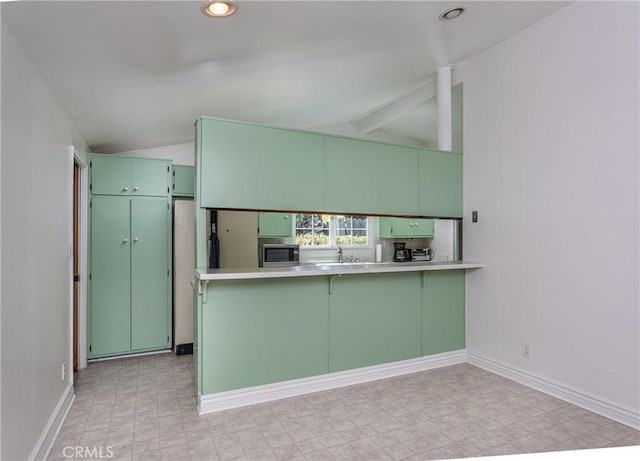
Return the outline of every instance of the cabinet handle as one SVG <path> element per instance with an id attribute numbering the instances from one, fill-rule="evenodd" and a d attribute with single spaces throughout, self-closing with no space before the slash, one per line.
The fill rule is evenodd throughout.
<path id="1" fill-rule="evenodd" d="M 289 219 L 289 217 L 290 216 L 286 215 L 282 218 L 286 220 L 287 219 Z"/>
<path id="2" fill-rule="evenodd" d="M 137 238 L 137 237 L 133 239 L 134 244 L 135 243 L 138 242 L 139 238 Z"/>
<path id="3" fill-rule="evenodd" d="M 127 186 L 124 186 L 122 190 L 125 192 L 127 192 L 129 190 Z"/>
<path id="4" fill-rule="evenodd" d="M 123 244 L 129 243 L 128 242 L 128 238 L 125 237 L 123 240 Z"/>
<path id="5" fill-rule="evenodd" d="M 136 185 L 133 189 L 134 192 L 139 190 L 139 187 L 137 186 Z"/>

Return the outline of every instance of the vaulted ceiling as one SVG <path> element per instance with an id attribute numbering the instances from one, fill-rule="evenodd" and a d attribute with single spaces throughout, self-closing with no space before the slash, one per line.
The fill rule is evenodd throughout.
<path id="1" fill-rule="evenodd" d="M 567 5 L 568 2 L 510 1 L 468 1 L 464 3 L 445 1 L 240 1 L 237 14 L 225 19 L 204 17 L 198 1 L 85 1 L 3 2 L 0 16 L 94 152 L 110 153 L 192 141 L 194 118 L 204 115 L 282 126 L 354 135 L 431 147 L 435 145 L 435 101 L 421 90 L 430 85 L 439 66 L 450 65 L 455 66 Z M 362 119 L 401 98 L 412 99 L 400 109 L 383 112 L 386 118 L 362 135 Z M 453 6 L 467 6 L 467 11 L 456 20 L 444 22 L 437 19 L 441 12 Z"/>

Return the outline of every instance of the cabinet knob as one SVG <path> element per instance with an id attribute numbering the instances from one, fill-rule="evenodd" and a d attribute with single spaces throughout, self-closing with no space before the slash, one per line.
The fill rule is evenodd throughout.
<path id="1" fill-rule="evenodd" d="M 288 217 L 290 216 L 286 215 L 282 218 L 286 220 L 290 218 Z"/>
<path id="2" fill-rule="evenodd" d="M 137 238 L 137 237 L 133 239 L 134 244 L 135 243 L 138 242 L 139 238 Z"/>
<path id="3" fill-rule="evenodd" d="M 125 237 L 123 240 L 124 245 L 125 244 L 128 243 L 129 239 L 128 241 L 128 238 Z"/>
<path id="4" fill-rule="evenodd" d="M 129 190 L 127 186 L 124 186 L 122 190 L 125 192 L 127 192 Z"/>
<path id="5" fill-rule="evenodd" d="M 137 186 L 136 185 L 133 189 L 134 192 L 139 190 L 139 187 Z"/>

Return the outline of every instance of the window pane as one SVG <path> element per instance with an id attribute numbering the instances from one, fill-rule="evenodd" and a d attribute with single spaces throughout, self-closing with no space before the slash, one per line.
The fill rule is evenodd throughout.
<path id="1" fill-rule="evenodd" d="M 337 217 L 337 227 L 336 232 L 337 244 L 342 245 L 368 245 L 368 218 L 359 216 L 341 215 Z"/>
<path id="2" fill-rule="evenodd" d="M 305 246 L 324 246 L 329 245 L 329 230 L 330 222 L 329 215 L 311 214 L 296 214 L 296 243 Z"/>

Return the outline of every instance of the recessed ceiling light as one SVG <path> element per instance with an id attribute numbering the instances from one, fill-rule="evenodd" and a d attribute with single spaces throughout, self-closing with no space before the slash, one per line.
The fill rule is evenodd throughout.
<path id="1" fill-rule="evenodd" d="M 464 7 L 457 7 L 446 10 L 439 17 L 439 19 L 443 21 L 455 19 L 457 18 L 465 12 L 466 8 Z"/>
<path id="2" fill-rule="evenodd" d="M 235 0 L 208 0 L 203 3 L 201 7 L 201 11 L 206 15 L 212 17 L 224 17 L 229 16 L 235 13 L 238 9 L 238 5 Z"/>

